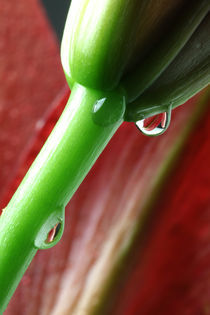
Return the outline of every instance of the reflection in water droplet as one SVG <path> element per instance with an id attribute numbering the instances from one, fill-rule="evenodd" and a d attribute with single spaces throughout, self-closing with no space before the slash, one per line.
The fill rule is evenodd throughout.
<path id="1" fill-rule="evenodd" d="M 169 126 L 171 118 L 171 105 L 166 112 L 146 118 L 142 120 L 137 121 L 136 124 L 137 128 L 145 135 L 150 136 L 157 136 L 162 134 L 166 131 Z"/>
<path id="2" fill-rule="evenodd" d="M 61 238 L 64 230 L 64 218 L 65 220 L 64 213 L 64 208 L 60 207 L 62 208 L 58 209 L 54 212 L 52 214 L 45 223 L 39 231 L 34 243 L 35 247 L 39 249 L 45 249 L 50 248 L 57 244 Z"/>
<path id="3" fill-rule="evenodd" d="M 52 228 L 48 234 L 47 238 L 45 242 L 46 243 L 50 243 L 54 241 L 58 234 L 61 227 L 61 223 L 60 222 L 58 223 Z"/>

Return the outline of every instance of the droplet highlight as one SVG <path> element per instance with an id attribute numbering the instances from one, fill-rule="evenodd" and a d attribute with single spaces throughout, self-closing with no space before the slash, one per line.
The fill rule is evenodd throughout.
<path id="1" fill-rule="evenodd" d="M 166 112 L 156 115 L 140 120 L 135 123 L 137 127 L 144 135 L 149 136 L 158 136 L 164 133 L 168 128 L 170 124 L 171 118 L 171 105 L 168 110 Z"/>

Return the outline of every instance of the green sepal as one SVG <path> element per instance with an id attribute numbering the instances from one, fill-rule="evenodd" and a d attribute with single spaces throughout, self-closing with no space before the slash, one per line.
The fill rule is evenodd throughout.
<path id="1" fill-rule="evenodd" d="M 191 97 L 209 84 L 210 80 L 210 39 L 209 35 L 210 25 L 210 14 L 208 14 L 185 46 L 174 60 L 169 66 L 153 84 L 135 101 L 127 105 L 125 119 L 129 121 L 136 121 L 155 114 L 158 114 L 165 111 L 170 104 L 174 108 L 186 102 Z"/>
<path id="2" fill-rule="evenodd" d="M 165 30 L 151 47 L 147 54 L 139 58 L 137 65 L 127 73 L 125 74 L 120 83 L 126 91 L 127 95 L 127 100 L 129 103 L 135 101 L 163 72 L 175 58 L 191 37 L 207 14 L 209 7 L 209 1 L 205 0 L 200 1 L 194 0 L 190 2 L 182 1 L 183 5 L 176 10 L 168 22 L 165 26 Z M 192 56 L 189 51 L 189 60 Z M 197 40 L 199 40 L 199 36 L 197 36 Z"/>

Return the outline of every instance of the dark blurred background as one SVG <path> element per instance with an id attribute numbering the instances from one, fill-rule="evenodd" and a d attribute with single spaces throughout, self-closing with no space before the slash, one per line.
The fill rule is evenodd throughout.
<path id="1" fill-rule="evenodd" d="M 69 0 L 41 0 L 47 12 L 47 14 L 52 25 L 56 33 L 59 40 L 61 42 L 64 26 L 67 14 L 70 4 L 71 1 Z"/>

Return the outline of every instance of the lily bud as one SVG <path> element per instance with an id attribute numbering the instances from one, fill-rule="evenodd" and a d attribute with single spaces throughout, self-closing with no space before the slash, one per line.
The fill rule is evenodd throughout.
<path id="1" fill-rule="evenodd" d="M 209 81 L 205 73 L 205 80 L 199 69 L 203 67 L 203 54 L 196 50 L 191 53 L 188 43 L 194 33 L 196 33 L 195 37 L 200 43 L 200 36 L 207 37 L 207 30 L 196 31 L 209 12 L 209 1 L 205 0 L 180 0 L 176 1 L 156 0 L 149 1 L 145 0 L 73 0 L 68 15 L 61 48 L 62 61 L 67 80 L 71 87 L 76 82 L 86 87 L 105 91 L 123 88 L 127 103 L 126 115 L 125 119 L 136 120 L 146 114 L 140 111 L 145 104 L 150 114 L 154 103 L 148 101 L 142 106 L 141 97 L 148 88 L 155 84 L 159 85 L 158 80 L 162 79 L 161 74 L 166 72 L 169 77 L 173 60 L 176 64 L 176 74 L 172 82 L 177 86 L 176 78 L 181 76 L 186 78 L 182 83 L 182 90 L 183 96 L 179 97 L 179 102 L 175 106 L 183 99 L 184 101 L 206 85 Z M 195 71 L 201 74 L 195 76 L 198 83 L 191 90 L 190 86 L 185 94 L 185 84 L 187 80 L 186 68 L 182 66 L 185 59 L 189 62 L 196 59 Z M 163 105 L 156 108 L 156 113 L 165 110 L 165 103 L 171 102 L 166 88 L 161 95 L 167 96 L 167 102 L 162 98 Z M 209 44 L 205 51 L 209 54 Z M 184 59 L 180 57 L 180 53 L 185 55 Z M 191 70 L 189 76 L 194 76 Z"/>
<path id="2" fill-rule="evenodd" d="M 173 108 L 185 103 L 188 99 L 210 83 L 210 39 L 209 35 L 210 27 L 210 15 L 209 13 L 196 30 L 190 39 L 181 51 L 171 63 L 152 85 L 147 89 L 133 102 L 127 105 L 126 120 L 139 120 L 143 119 L 149 115 L 154 115 L 164 110 L 167 111 L 170 105 Z"/>

